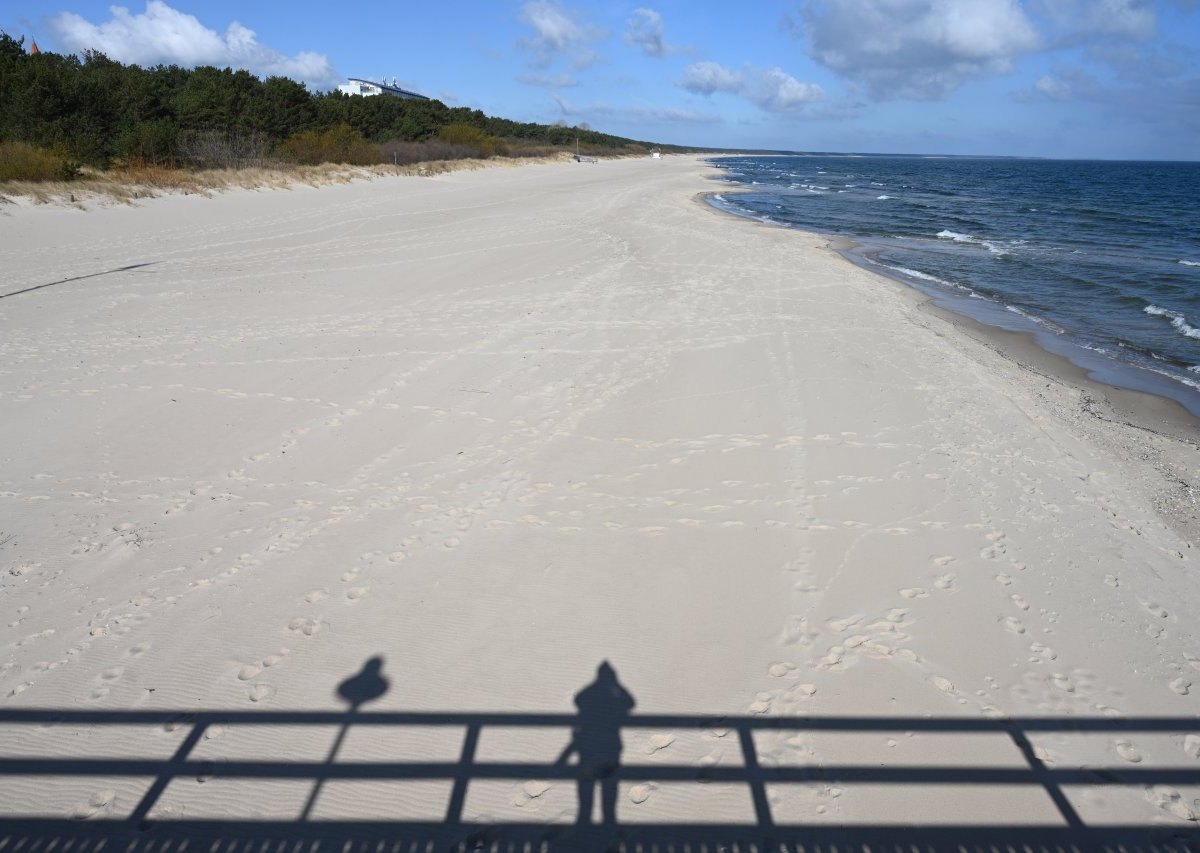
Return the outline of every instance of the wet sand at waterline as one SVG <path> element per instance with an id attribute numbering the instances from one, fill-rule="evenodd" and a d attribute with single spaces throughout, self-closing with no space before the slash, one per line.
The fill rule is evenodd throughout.
<path id="1" fill-rule="evenodd" d="M 718 834 L 794 826 L 1142 827 L 1189 832 L 1200 795 L 1200 675 L 1195 532 L 1195 425 L 1182 416 L 1130 425 L 1100 387 L 1029 364 L 928 308 L 921 296 L 848 263 L 814 235 L 738 220 L 698 202 L 710 170 L 698 159 L 669 157 L 398 178 L 328 187 L 153 199 L 138 206 L 87 210 L 11 205 L 0 216 L 0 571 L 0 766 L 6 773 L 0 817 L 74 821 L 72 829 L 260 822 L 282 837 L 326 826 L 421 832 L 442 840 L 521 832 L 587 848 L 579 816 L 614 833 Z"/>

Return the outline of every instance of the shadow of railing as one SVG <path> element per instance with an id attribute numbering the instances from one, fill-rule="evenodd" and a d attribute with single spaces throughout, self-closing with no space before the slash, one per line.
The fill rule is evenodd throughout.
<path id="1" fill-rule="evenodd" d="M 478 746 L 485 729 L 553 728 L 580 732 L 580 715 L 547 713 L 481 713 L 362 711 L 351 697 L 351 711 L 128 711 L 0 708 L 0 729 L 10 736 L 21 727 L 179 726 L 186 730 L 173 754 L 164 758 L 0 755 L 0 790 L 17 777 L 61 779 L 134 777 L 149 781 L 138 803 L 125 817 L 83 821 L 49 815 L 12 815 L 0 822 L 0 853 L 182 853 L 187 850 L 281 853 L 393 853 L 436 850 L 540 851 L 610 849 L 633 853 L 701 851 L 909 851 L 1062 851 L 1088 849 L 1131 851 L 1200 850 L 1200 833 L 1186 824 L 1087 826 L 1065 790 L 1071 787 L 1200 785 L 1200 770 L 1167 767 L 1075 768 L 1049 766 L 1038 757 L 1029 737 L 1049 733 L 1094 735 L 1179 734 L 1196 731 L 1200 721 L 1191 717 L 1132 719 L 1066 718 L 786 717 L 647 714 L 623 716 L 620 729 L 687 731 L 723 729 L 736 736 L 742 764 L 701 767 L 667 763 L 614 765 L 605 778 L 622 782 L 726 783 L 747 786 L 754 819 L 745 823 L 634 823 L 594 825 L 583 815 L 582 825 L 465 821 L 464 806 L 471 783 L 487 780 L 585 780 L 582 768 L 560 762 L 479 760 Z M 1051 801 L 1058 819 L 1043 825 L 997 825 L 988 823 L 835 825 L 783 823 L 774 816 L 768 787 L 818 784 L 1033 786 Z M 997 766 L 765 765 L 755 738 L 766 733 L 917 733 L 990 735 L 1007 737 L 1025 763 Z M 302 813 L 292 820 L 151 819 L 152 811 L 173 781 L 205 774 L 225 779 L 305 780 L 314 786 Z M 442 820 L 407 820 L 401 813 L 382 820 L 310 820 L 312 804 L 322 784 L 336 780 L 443 781 L 450 785 Z M 341 733 L 327 761 L 267 760 L 200 760 L 191 755 L 208 731 L 249 726 L 335 726 Z M 452 726 L 463 732 L 459 757 L 451 761 L 336 761 L 337 746 L 348 729 L 423 729 Z"/>

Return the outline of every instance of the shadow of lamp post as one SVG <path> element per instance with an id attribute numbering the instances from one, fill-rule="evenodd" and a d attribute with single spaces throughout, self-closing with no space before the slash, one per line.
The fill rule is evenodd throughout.
<path id="1" fill-rule="evenodd" d="M 353 716 L 361 706 L 382 696 L 388 690 L 389 682 L 381 673 L 383 660 L 378 655 L 366 661 L 361 671 L 343 681 L 338 688 L 337 693 L 349 706 L 349 711 L 329 752 L 325 762 L 328 767 L 333 765 L 348 730 L 354 721 Z M 308 820 L 321 791 L 325 777 L 318 778 L 307 800 L 299 818 L 301 822 Z"/>

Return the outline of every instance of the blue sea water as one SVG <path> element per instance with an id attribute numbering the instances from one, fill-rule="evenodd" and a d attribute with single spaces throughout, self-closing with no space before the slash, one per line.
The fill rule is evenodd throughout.
<path id="1" fill-rule="evenodd" d="M 720 157 L 712 160 L 731 187 L 710 197 L 713 205 L 764 221 L 854 239 L 853 259 L 920 288 L 948 308 L 1006 329 L 1032 332 L 1045 348 L 1070 358 L 1100 380 L 1172 397 L 1200 416 L 1200 163 L 1070 161 L 882 156 L 791 156 Z"/>

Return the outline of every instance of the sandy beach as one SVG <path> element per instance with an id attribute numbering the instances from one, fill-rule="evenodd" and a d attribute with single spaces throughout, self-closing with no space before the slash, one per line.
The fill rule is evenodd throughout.
<path id="1" fill-rule="evenodd" d="M 324 188 L 171 197 L 87 211 L 41 206 L 0 207 L 0 787 L 0 841 L 126 835 L 145 848 L 181 837 L 331 839 L 327 851 L 364 836 L 433 845 L 526 844 L 530 850 L 594 849 L 695 839 L 730 845 L 897 839 L 953 850 L 959 841 L 1150 840 L 1164 850 L 1195 843 L 1200 803 L 1200 585 L 1197 578 L 1197 425 L 1172 404 L 1091 385 L 1033 352 L 931 310 L 920 295 L 844 261 L 823 237 L 737 219 L 703 204 L 712 170 L 697 158 L 669 157 L 393 178 Z"/>

